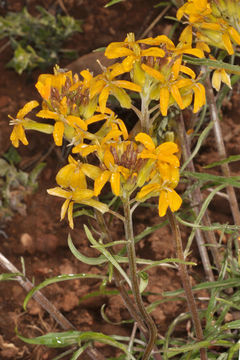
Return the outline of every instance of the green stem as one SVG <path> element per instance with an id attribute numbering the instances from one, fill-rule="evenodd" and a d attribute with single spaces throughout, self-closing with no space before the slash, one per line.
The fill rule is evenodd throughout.
<path id="1" fill-rule="evenodd" d="M 146 347 L 143 355 L 142 360 L 148 360 L 154 347 L 157 336 L 157 330 L 155 325 L 151 317 L 146 310 L 143 303 L 139 286 L 139 282 L 137 272 L 136 257 L 134 237 L 133 230 L 132 218 L 130 209 L 129 198 L 127 195 L 123 200 L 123 204 L 125 220 L 125 234 L 127 242 L 127 250 L 129 262 L 130 277 L 132 286 L 132 290 L 134 297 L 138 310 L 142 317 L 147 327 L 149 332 L 148 343 Z"/>
<path id="2" fill-rule="evenodd" d="M 186 265 L 183 263 L 179 263 L 179 271 L 181 279 L 186 296 L 187 301 L 189 309 L 191 313 L 194 326 L 196 335 L 198 341 L 203 341 L 203 332 L 195 301 L 193 294 L 191 285 Z M 180 231 L 174 214 L 168 209 L 168 216 L 169 220 L 174 236 L 176 251 L 177 258 L 178 258 L 184 262 L 185 260 L 183 251 Z M 206 349 L 202 348 L 200 351 L 200 356 L 201 360 L 207 360 Z"/>

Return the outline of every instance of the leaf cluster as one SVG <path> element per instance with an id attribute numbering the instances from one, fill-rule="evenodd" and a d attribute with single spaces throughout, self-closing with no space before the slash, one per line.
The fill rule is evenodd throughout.
<path id="1" fill-rule="evenodd" d="M 17 13 L 10 12 L 4 17 L 0 17 L 0 38 L 8 37 L 10 41 L 11 45 L 14 50 L 14 56 L 6 66 L 13 68 L 20 75 L 24 70 L 31 71 L 37 67 L 43 68 L 54 64 L 59 61 L 59 59 L 62 53 L 70 57 L 76 56 L 76 51 L 63 49 L 62 48 L 64 40 L 75 32 L 81 32 L 82 30 L 81 26 L 82 22 L 81 20 L 77 20 L 69 16 L 53 15 L 38 5 L 37 8 L 39 15 L 34 17 L 28 12 L 27 8 L 23 8 L 23 10 Z"/>
<path id="2" fill-rule="evenodd" d="M 23 215 L 26 213 L 26 205 L 24 202 L 26 195 L 31 193 L 36 190 L 38 186 L 37 179 L 38 176 L 45 166 L 45 163 L 40 163 L 29 173 L 21 170 L 17 168 L 17 164 L 22 160 L 18 153 L 15 149 L 11 147 L 8 152 L 3 155 L 3 158 L 0 158 L 0 214 L 2 219 L 6 219 L 12 216 L 14 211 L 16 211 Z"/>

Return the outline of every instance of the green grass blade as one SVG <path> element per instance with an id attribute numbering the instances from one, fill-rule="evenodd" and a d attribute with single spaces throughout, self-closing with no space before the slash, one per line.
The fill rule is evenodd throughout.
<path id="1" fill-rule="evenodd" d="M 27 338 L 17 333 L 18 337 L 23 341 L 29 344 L 42 345 L 55 348 L 60 348 L 69 346 L 74 345 L 81 345 L 82 342 L 97 341 L 117 348 L 121 350 L 131 358 L 129 359 L 136 360 L 135 357 L 128 352 L 127 347 L 116 340 L 112 337 L 99 332 L 85 331 L 87 332 L 73 331 L 68 331 L 64 332 L 54 333 L 49 333 L 45 335 L 33 338 Z"/>
<path id="2" fill-rule="evenodd" d="M 201 133 L 201 135 L 200 135 L 196 145 L 195 148 L 191 154 L 191 155 L 185 162 L 182 166 L 181 168 L 181 172 L 184 171 L 184 170 L 186 167 L 198 153 L 200 148 L 201 147 L 203 142 L 206 138 L 208 135 L 210 131 L 213 127 L 213 122 L 211 121 L 208 125 Z"/>
<path id="3" fill-rule="evenodd" d="M 84 228 L 87 236 L 92 245 L 94 245 L 106 258 L 121 274 L 131 288 L 131 282 L 129 278 L 126 273 L 119 264 L 118 262 L 112 254 L 100 244 L 96 241 L 92 235 L 92 234 L 86 225 L 84 225 Z"/>
<path id="4" fill-rule="evenodd" d="M 97 278 L 102 280 L 106 278 L 105 276 L 94 274 L 89 274 L 84 273 L 80 274 L 71 274 L 61 275 L 48 279 L 47 279 L 38 285 L 31 289 L 29 293 L 27 295 L 24 301 L 23 306 L 25 310 L 28 302 L 35 292 L 40 290 L 45 287 L 51 284 L 63 281 L 78 279 L 89 279 L 89 278 L 93 279 Z"/>
<path id="5" fill-rule="evenodd" d="M 96 258 L 90 257 L 88 257 L 82 254 L 77 250 L 72 241 L 70 234 L 68 236 L 68 245 L 71 251 L 76 258 L 80 261 L 86 264 L 91 265 L 98 265 L 102 264 L 106 262 L 106 258 L 104 256 L 100 255 L 100 256 Z"/>

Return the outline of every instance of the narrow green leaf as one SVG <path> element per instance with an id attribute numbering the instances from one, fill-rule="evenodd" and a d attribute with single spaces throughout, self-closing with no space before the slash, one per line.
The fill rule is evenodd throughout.
<path id="1" fill-rule="evenodd" d="M 107 3 L 104 7 L 106 8 L 116 4 L 120 2 L 126 1 L 124 0 L 111 0 L 111 1 Z"/>
<path id="2" fill-rule="evenodd" d="M 4 273 L 0 274 L 0 281 L 5 281 L 16 280 L 16 277 L 20 276 L 23 277 L 23 274 L 19 273 Z"/>
<path id="3" fill-rule="evenodd" d="M 47 279 L 35 287 L 31 289 L 29 293 L 27 295 L 24 301 L 23 306 L 25 310 L 28 302 L 35 292 L 51 284 L 63 281 L 79 279 L 83 279 L 94 278 L 101 279 L 101 280 L 106 278 L 105 276 L 94 274 L 87 274 L 83 273 L 81 274 L 67 274 L 61 275 L 48 279 Z"/>
<path id="4" fill-rule="evenodd" d="M 212 182 L 215 184 L 223 184 L 227 186 L 231 185 L 231 186 L 239 188 L 240 186 L 240 176 L 233 176 L 228 178 L 221 176 L 211 174 L 207 173 L 202 173 L 185 171 L 181 174 L 187 177 L 194 178 L 202 181 L 203 182 Z"/>
<path id="5" fill-rule="evenodd" d="M 213 60 L 204 58 L 198 59 L 200 58 L 195 58 L 188 55 L 184 55 L 183 58 L 187 63 L 198 65 L 204 65 L 208 67 L 214 68 L 218 68 L 227 70 L 236 74 L 239 74 L 240 72 L 240 66 L 231 64 L 230 63 L 226 63 L 222 61 L 217 60 Z"/>
<path id="6" fill-rule="evenodd" d="M 227 158 L 220 161 L 214 162 L 210 164 L 203 167 L 203 168 L 207 169 L 227 163 L 235 162 L 236 161 L 240 161 L 240 155 L 232 155 Z"/>
<path id="7" fill-rule="evenodd" d="M 87 343 L 82 346 L 75 352 L 74 353 L 70 360 L 77 360 L 79 357 L 86 349 L 86 348 L 91 344 Z"/>
<path id="8" fill-rule="evenodd" d="M 92 245 L 95 245 L 100 252 L 110 261 L 113 266 L 117 268 L 117 269 L 121 274 L 127 282 L 131 288 L 131 282 L 129 278 L 126 273 L 119 264 L 113 255 L 111 255 L 109 251 L 108 251 L 100 244 L 93 238 L 92 234 L 86 225 L 84 225 L 84 228 L 87 236 Z"/>
<path id="9" fill-rule="evenodd" d="M 86 264 L 91 265 L 99 265 L 104 263 L 107 261 L 105 257 L 106 256 L 100 255 L 98 258 L 88 257 L 82 254 L 77 250 L 72 241 L 70 234 L 68 236 L 68 245 L 71 251 L 76 258 L 80 261 Z"/>
<path id="10" fill-rule="evenodd" d="M 140 277 L 140 281 L 139 288 L 141 293 L 143 293 L 147 286 L 148 285 L 148 281 L 149 277 L 147 273 L 142 271 L 141 270 Z"/>
<path id="11" fill-rule="evenodd" d="M 129 353 L 126 346 L 117 341 L 112 337 L 99 332 L 85 331 L 87 332 L 73 331 L 67 331 L 65 332 L 53 333 L 49 333 L 45 335 L 33 338 L 27 338 L 17 333 L 18 337 L 23 341 L 30 344 L 43 345 L 50 347 L 58 348 L 65 347 L 72 345 L 79 345 L 83 342 L 96 341 L 115 347 L 121 350 L 126 354 L 133 360 L 137 359 Z"/>
<path id="12" fill-rule="evenodd" d="M 211 121 L 208 125 L 201 133 L 201 135 L 200 135 L 194 150 L 193 151 L 190 156 L 185 162 L 182 166 L 181 169 L 181 173 L 186 167 L 198 153 L 200 148 L 201 147 L 204 140 L 205 140 L 213 126 L 213 121 Z"/>
<path id="13" fill-rule="evenodd" d="M 204 282 L 200 284 L 196 285 L 192 287 L 192 290 L 195 291 L 206 289 L 220 288 L 225 289 L 235 287 L 239 287 L 239 279 L 237 278 L 232 278 L 234 279 L 220 280 L 213 282 Z M 180 289 L 172 291 L 164 292 L 163 291 L 163 296 L 176 296 L 181 294 L 185 292 L 184 291 L 183 289 Z"/>

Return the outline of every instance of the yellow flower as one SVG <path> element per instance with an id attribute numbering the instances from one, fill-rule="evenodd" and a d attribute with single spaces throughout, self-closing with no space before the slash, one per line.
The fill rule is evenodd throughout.
<path id="1" fill-rule="evenodd" d="M 48 189 L 47 192 L 51 195 L 58 196 L 66 199 L 62 206 L 61 211 L 61 221 L 65 216 L 67 211 L 68 213 L 68 219 L 70 227 L 73 229 L 74 225 L 73 220 L 73 207 L 74 203 L 76 203 L 90 206 L 97 209 L 99 211 L 103 213 L 107 212 L 108 210 L 108 206 L 92 198 L 94 194 L 93 190 L 85 189 L 78 189 L 71 191 L 73 190 L 65 190 L 60 187 L 56 187 L 54 188 Z"/>
<path id="2" fill-rule="evenodd" d="M 192 93 L 198 92 L 199 98 L 195 96 L 194 107 L 194 112 L 198 111 L 201 106 L 205 103 L 205 90 L 203 86 L 197 82 L 195 78 L 196 76 L 193 70 L 181 64 L 182 60 L 181 56 L 174 58 L 169 58 L 168 63 L 162 66 L 160 70 L 157 70 L 145 64 L 140 65 L 144 71 L 153 78 L 155 82 L 155 86 L 151 92 L 150 91 L 150 96 L 155 100 L 159 99 L 160 105 L 160 109 L 163 116 L 167 116 L 168 108 L 175 103 L 178 105 L 181 110 L 187 107 L 191 103 L 192 99 Z M 190 78 L 185 77 L 187 74 Z M 182 51 L 186 51 L 183 48 Z M 197 50 L 196 48 L 191 50 Z"/>
<path id="3" fill-rule="evenodd" d="M 205 51 L 209 52 L 208 46 L 203 46 L 204 42 L 213 46 L 224 49 L 231 55 L 234 53 L 233 43 L 240 45 L 240 34 L 239 30 L 240 20 L 240 6 L 239 1 L 231 0 L 216 0 L 212 1 L 204 0 L 189 0 L 177 11 L 177 17 L 179 21 L 183 16 L 187 17 L 189 24 L 183 31 L 180 37 L 180 41 L 184 43 L 191 44 L 192 42 L 192 35 L 193 27 L 197 30 L 196 35 L 197 41 L 201 44 L 197 46 Z"/>
<path id="4" fill-rule="evenodd" d="M 100 95 L 98 100 L 99 102 L 100 113 L 104 113 L 106 109 L 106 105 L 109 95 L 113 95 L 119 102 L 122 107 L 126 108 L 130 108 L 131 104 L 131 98 L 124 89 L 127 89 L 133 91 L 140 92 L 141 88 L 140 86 L 131 82 L 124 80 L 119 80 L 113 79 L 117 76 L 125 72 L 121 64 L 117 63 L 105 69 L 103 73 L 98 75 L 91 81 L 90 90 L 90 99 L 93 99 L 96 95 Z"/>
<path id="5" fill-rule="evenodd" d="M 111 59 L 122 57 L 127 57 L 123 60 L 122 65 L 125 70 L 125 72 L 129 72 L 132 68 L 135 62 L 140 61 L 142 57 L 159 57 L 161 58 L 165 56 L 165 51 L 158 47 L 149 47 L 144 49 L 141 44 L 158 46 L 163 44 L 169 48 L 174 47 L 174 45 L 171 40 L 166 37 L 168 36 L 162 35 L 155 38 L 149 38 L 135 41 L 135 37 L 133 33 L 129 33 L 126 38 L 123 42 L 116 42 L 110 43 L 107 47 L 105 52 L 105 56 Z"/>
<path id="6" fill-rule="evenodd" d="M 117 196 L 121 195 L 122 192 L 121 187 L 121 174 L 125 179 L 126 180 L 127 179 L 130 173 L 129 169 L 115 163 L 114 157 L 110 150 L 106 150 L 104 154 L 104 158 L 103 161 L 106 168 L 107 169 L 103 171 L 99 177 L 97 177 L 94 183 L 94 192 L 95 196 L 99 195 L 102 189 L 107 182 L 110 181 L 112 192 Z"/>
<path id="7" fill-rule="evenodd" d="M 59 105 L 59 112 L 56 112 L 48 110 L 41 110 L 36 114 L 38 117 L 51 119 L 55 120 L 55 123 L 53 131 L 53 135 L 54 141 L 57 146 L 61 146 L 62 145 L 63 137 L 66 127 L 71 127 L 75 129 L 79 129 L 86 131 L 87 129 L 87 125 L 84 120 L 77 116 L 71 115 L 67 115 L 68 110 L 66 97 L 64 97 L 61 101 Z"/>
<path id="8" fill-rule="evenodd" d="M 212 86 L 218 91 L 219 91 L 221 86 L 221 82 L 225 83 L 228 87 L 232 88 L 231 84 L 231 80 L 229 74 L 226 73 L 225 69 L 215 69 L 212 76 Z"/>
<path id="9" fill-rule="evenodd" d="M 171 211 L 173 212 L 177 211 L 180 207 L 182 203 L 182 199 L 181 198 L 174 189 L 176 185 L 175 179 L 176 177 L 176 170 L 178 173 L 178 169 L 174 169 L 168 166 L 168 175 L 165 180 L 161 179 L 157 182 L 151 182 L 143 187 L 138 193 L 135 199 L 139 201 L 144 201 L 151 197 L 159 196 L 159 216 L 161 217 L 165 215 L 168 207 L 170 207 Z M 174 171 L 174 176 L 173 174 Z"/>
<path id="10" fill-rule="evenodd" d="M 177 168 L 180 164 L 179 165 L 179 160 L 175 154 L 179 151 L 177 144 L 173 142 L 165 142 L 156 147 L 151 137 L 147 134 L 143 133 L 139 133 L 135 138 L 135 140 L 143 144 L 145 148 L 138 156 L 139 158 L 146 159 L 152 159 L 157 161 L 157 166 L 158 170 L 164 179 L 169 175 L 166 175 L 166 163 L 167 165 L 167 170 L 169 166 Z M 178 180 L 175 178 L 174 183 Z"/>
<path id="11" fill-rule="evenodd" d="M 79 162 L 81 161 L 76 161 L 70 154 L 68 158 L 69 164 L 60 169 L 56 177 L 56 180 L 57 184 L 61 186 L 66 188 L 70 187 L 72 189 L 78 189 L 76 188 L 86 189 L 87 185 L 86 176 L 94 180 L 101 174 L 101 170 L 96 166 L 90 164 L 84 163 Z"/>
<path id="12" fill-rule="evenodd" d="M 25 116 L 33 109 L 39 105 L 38 101 L 33 100 L 24 105 L 24 107 L 18 111 L 17 115 L 15 119 L 13 117 L 9 116 L 10 120 L 11 118 L 10 125 L 14 125 L 13 130 L 10 136 L 11 143 L 16 147 L 20 146 L 19 145 L 19 141 L 21 141 L 24 145 L 28 145 L 28 141 L 25 135 L 24 126 L 26 122 L 27 124 L 27 120 L 25 120 Z"/>

